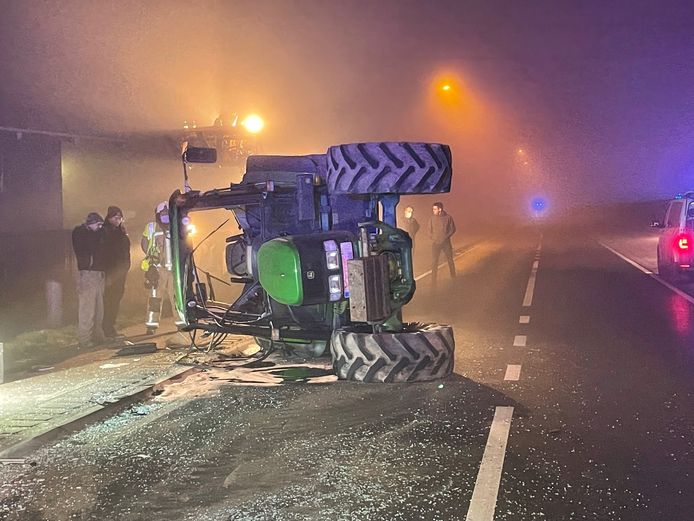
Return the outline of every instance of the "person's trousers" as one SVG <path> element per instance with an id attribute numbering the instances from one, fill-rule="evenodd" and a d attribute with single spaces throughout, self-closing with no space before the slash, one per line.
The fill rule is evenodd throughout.
<path id="1" fill-rule="evenodd" d="M 121 300 L 124 295 L 127 273 L 118 273 L 111 274 L 107 273 L 105 282 L 104 299 L 103 331 L 107 336 L 114 337 L 117 333 L 115 326 L 116 321 L 118 314 Z"/>
<path id="2" fill-rule="evenodd" d="M 455 263 L 454 264 L 452 245 L 449 239 L 441 243 L 432 243 L 432 265 L 431 269 L 432 277 L 432 284 L 436 284 L 437 280 L 437 275 L 440 255 L 443 252 L 447 260 L 451 278 L 455 278 L 456 274 Z"/>
<path id="3" fill-rule="evenodd" d="M 105 280 L 104 272 L 100 271 L 80 270 L 77 275 L 78 313 L 78 340 L 80 344 L 86 345 L 92 342 L 101 343 L 106 339 L 102 328 L 103 316 L 103 303 Z"/>
<path id="4" fill-rule="evenodd" d="M 151 289 L 147 305 L 147 314 L 145 324 L 148 330 L 152 331 L 156 330 L 159 326 L 163 302 L 163 297 L 166 296 L 170 302 L 174 320 L 177 326 L 186 324 L 179 318 L 175 303 L 175 293 L 172 272 L 160 266 L 159 271 L 159 277 L 157 286 Z"/>

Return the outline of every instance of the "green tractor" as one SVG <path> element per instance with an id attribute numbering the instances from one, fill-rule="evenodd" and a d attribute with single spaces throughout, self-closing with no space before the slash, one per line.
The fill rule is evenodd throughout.
<path id="1" fill-rule="evenodd" d="M 320 356 L 329 348 L 334 370 L 340 379 L 368 382 L 424 381 L 442 378 L 452 373 L 454 358 L 454 338 L 451 326 L 402 323 L 402 307 L 411 300 L 415 291 L 411 237 L 396 225 L 396 208 L 401 194 L 448 193 L 452 178 L 450 149 L 446 144 L 385 142 L 349 144 L 330 147 L 326 154 L 299 156 L 249 156 L 242 182 L 214 190 L 174 192 L 169 204 L 177 311 L 189 331 L 204 330 L 207 335 L 244 334 L 255 337 L 264 354 L 281 346 Z M 240 233 L 226 237 L 225 258 L 229 279 L 224 283 L 239 284 L 239 297 L 231 304 L 216 302 L 211 280 L 195 266 L 196 249 L 186 231 L 191 213 L 222 208 L 232 213 Z M 216 161 L 215 149 L 188 148 L 183 154 L 184 172 L 187 163 Z"/>

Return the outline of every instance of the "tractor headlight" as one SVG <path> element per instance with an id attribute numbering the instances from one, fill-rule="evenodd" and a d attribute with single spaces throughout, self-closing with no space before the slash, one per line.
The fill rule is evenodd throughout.
<path id="1" fill-rule="evenodd" d="M 335 270 L 339 268 L 340 264 L 340 257 L 338 251 L 332 252 L 326 252 L 326 262 L 328 270 Z"/>
<path id="2" fill-rule="evenodd" d="M 342 293 L 342 287 L 340 277 L 337 273 L 336 275 L 330 275 L 328 278 L 328 285 L 329 289 L 330 299 L 332 301 L 340 300 Z"/>
<path id="3" fill-rule="evenodd" d="M 339 269 L 340 265 L 340 256 L 337 245 L 336 241 L 332 240 L 328 240 L 323 242 L 326 260 L 327 270 L 334 270 Z"/>

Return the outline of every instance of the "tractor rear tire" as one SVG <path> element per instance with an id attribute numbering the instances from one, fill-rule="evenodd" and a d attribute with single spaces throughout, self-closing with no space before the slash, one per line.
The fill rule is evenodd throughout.
<path id="1" fill-rule="evenodd" d="M 450 191 L 452 173 L 451 166 L 451 153 L 448 145 L 431 143 L 399 142 L 384 142 L 380 143 L 360 143 L 339 145 L 330 147 L 327 153 L 328 159 L 327 182 L 329 192 L 335 194 L 411 194 L 444 193 Z"/>
<path id="2" fill-rule="evenodd" d="M 445 378 L 452 373 L 454 361 L 454 337 L 452 327 L 444 325 L 431 324 L 419 326 L 408 331 L 376 333 L 360 332 L 350 328 L 342 328 L 334 332 L 331 341 L 331 353 L 333 361 L 333 367 L 339 379 L 370 383 L 375 382 L 385 383 L 427 381 Z"/>

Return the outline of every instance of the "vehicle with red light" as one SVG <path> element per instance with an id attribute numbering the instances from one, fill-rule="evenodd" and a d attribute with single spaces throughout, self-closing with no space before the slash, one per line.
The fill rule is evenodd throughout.
<path id="1" fill-rule="evenodd" d="M 655 223 L 663 229 L 658 242 L 657 256 L 658 272 L 662 277 L 673 281 L 694 280 L 694 192 L 689 192 L 678 196 L 669 203 L 663 223 Z"/>

